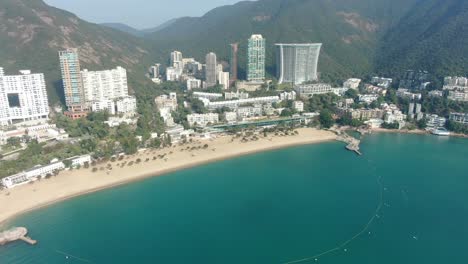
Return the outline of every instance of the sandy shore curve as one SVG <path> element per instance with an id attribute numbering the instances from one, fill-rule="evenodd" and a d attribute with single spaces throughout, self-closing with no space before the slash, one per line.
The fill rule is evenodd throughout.
<path id="1" fill-rule="evenodd" d="M 246 142 L 241 142 L 241 138 L 234 139 L 230 136 L 221 137 L 214 139 L 191 143 L 185 145 L 157 150 L 147 150 L 131 156 L 126 156 L 123 160 L 104 163 L 88 169 L 84 169 L 61 172 L 58 176 L 13 188 L 0 191 L 0 229 L 8 226 L 10 221 L 20 215 L 64 200 L 105 189 L 152 177 L 163 175 L 176 171 L 222 160 L 255 153 L 295 146 L 311 144 L 335 140 L 337 136 L 331 132 L 309 128 L 297 129 L 299 135 L 279 136 L 268 135 L 266 138 L 258 134 L 258 140 L 250 140 Z"/>

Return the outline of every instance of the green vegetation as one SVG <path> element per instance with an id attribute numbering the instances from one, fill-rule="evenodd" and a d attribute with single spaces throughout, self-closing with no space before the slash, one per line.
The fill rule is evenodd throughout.
<path id="1" fill-rule="evenodd" d="M 466 125 L 452 121 L 448 120 L 446 125 L 447 129 L 456 133 L 468 134 L 468 125 Z"/>
<path id="2" fill-rule="evenodd" d="M 116 30 L 83 21 L 71 13 L 48 6 L 42 0 L 28 1 L 0 0 L 1 11 L 0 20 L 2 27 L 0 35 L 0 42 L 3 46 L 0 50 L 0 60 L 7 74 L 15 74 L 18 69 L 30 69 L 34 72 L 40 72 L 45 74 L 49 99 L 51 104 L 56 103 L 63 99 L 63 92 L 61 82 L 58 51 L 72 47 L 79 48 L 82 67 L 92 70 L 108 69 L 118 66 L 125 67 L 129 72 L 130 87 L 138 93 L 146 86 L 152 86 L 151 81 L 146 79 L 144 74 L 149 65 L 153 64 L 156 56 L 150 46 L 144 40 Z"/>
<path id="3" fill-rule="evenodd" d="M 398 122 L 390 123 L 388 123 L 384 122 L 381 127 L 385 129 L 399 129 L 399 125 Z"/>
<path id="4" fill-rule="evenodd" d="M 24 170 L 29 169 L 38 164 L 43 165 L 50 163 L 50 161 L 56 158 L 61 160 L 64 159 L 79 155 L 86 154 L 88 150 L 81 149 L 79 145 L 60 143 L 45 146 L 47 145 L 44 143 L 39 143 L 34 140 L 30 142 L 25 150 L 21 152 L 17 160 L 4 160 L 0 161 L 0 178 L 18 173 Z"/>
<path id="5" fill-rule="evenodd" d="M 331 128 L 335 122 L 332 116 L 332 114 L 329 110 L 325 109 L 320 112 L 319 120 L 322 127 L 327 128 Z"/>
<path id="6" fill-rule="evenodd" d="M 468 24 L 468 2 L 464 0 L 427 0 L 421 1 L 416 5 L 381 38 L 379 42 L 379 46 L 376 53 L 376 66 L 378 72 L 395 75 L 403 72 L 408 69 L 421 70 L 427 70 L 439 77 L 465 74 L 468 67 L 468 61 L 466 57 L 468 53 L 468 32 L 464 29 Z"/>

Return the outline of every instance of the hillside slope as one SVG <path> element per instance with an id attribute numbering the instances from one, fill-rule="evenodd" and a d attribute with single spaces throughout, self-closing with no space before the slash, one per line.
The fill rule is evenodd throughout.
<path id="1" fill-rule="evenodd" d="M 82 65 L 90 69 L 106 69 L 120 65 L 130 70 L 129 78 L 132 83 L 144 82 L 144 65 L 146 60 L 151 58 L 151 52 L 140 39 L 118 31 L 83 21 L 76 16 L 68 12 L 48 6 L 41 0 L 0 0 L 0 66 L 5 67 L 6 73 L 11 74 L 20 69 L 30 69 L 36 72 L 43 72 L 46 77 L 51 103 L 57 102 L 63 93 L 60 78 L 58 51 L 63 49 L 72 47 L 79 48 Z"/>
<path id="2" fill-rule="evenodd" d="M 421 2 L 384 36 L 380 42 L 377 54 L 376 63 L 380 72 L 385 73 L 398 73 L 408 69 L 417 69 L 428 70 L 438 76 L 455 75 L 466 75 L 468 70 L 468 1 L 464 0 L 426 0 Z"/>
<path id="3" fill-rule="evenodd" d="M 326 80 L 349 77 L 358 74 L 365 74 L 374 69 L 374 57 L 380 38 L 390 28 L 399 23 L 401 17 L 413 7 L 419 0 L 396 0 L 392 1 L 382 0 L 260 0 L 255 2 L 241 2 L 235 5 L 216 8 L 200 18 L 181 18 L 168 27 L 151 35 L 153 44 L 164 52 L 168 52 L 172 49 L 179 49 L 188 55 L 192 55 L 201 60 L 208 51 L 215 51 L 223 60 L 228 60 L 229 52 L 229 43 L 236 42 L 241 42 L 240 61 L 241 68 L 245 66 L 246 40 L 253 33 L 262 33 L 267 40 L 267 65 L 269 74 L 274 74 L 275 69 L 274 43 L 283 42 L 323 42 L 323 49 L 321 55 L 319 69 L 322 79 Z M 241 69 L 242 74 L 246 69 Z"/>
<path id="4" fill-rule="evenodd" d="M 144 32 L 122 23 L 101 23 L 100 25 L 107 27 L 124 32 L 137 37 L 142 37 L 144 34 Z"/>

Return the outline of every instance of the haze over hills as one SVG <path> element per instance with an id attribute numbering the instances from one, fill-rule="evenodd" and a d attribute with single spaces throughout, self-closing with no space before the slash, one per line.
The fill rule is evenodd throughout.
<path id="1" fill-rule="evenodd" d="M 143 37 L 148 34 L 156 32 L 165 28 L 171 25 L 176 21 L 178 20 L 177 17 L 176 19 L 172 19 L 162 24 L 152 28 L 144 29 L 140 30 L 127 25 L 122 23 L 101 23 L 100 25 L 115 29 L 138 37 Z"/>
<path id="2" fill-rule="evenodd" d="M 30 69 L 35 72 L 43 72 L 46 77 L 51 103 L 57 102 L 63 92 L 61 87 L 58 51 L 67 48 L 79 48 L 82 68 L 97 69 L 108 69 L 119 65 L 128 68 L 130 83 L 137 81 L 145 81 L 144 74 L 145 64 L 149 64 L 146 60 L 151 58 L 151 52 L 142 40 L 132 36 L 112 29 L 83 21 L 73 14 L 47 5 L 41 0 L 0 0 L 0 41 L 1 45 L 0 54 L 1 67 L 5 68 L 6 73 L 13 74 L 20 69 Z"/>
<path id="3" fill-rule="evenodd" d="M 36 72 L 44 72 L 48 81 L 49 95 L 53 103 L 57 101 L 61 93 L 59 62 L 57 51 L 70 47 L 79 48 L 83 66 L 92 69 L 107 69 L 120 65 L 128 69 L 131 87 L 136 90 L 151 86 L 144 76 L 147 66 L 157 62 L 165 64 L 171 50 L 178 50 L 203 62 L 205 54 L 211 51 L 217 52 L 219 60 L 228 61 L 230 54 L 229 43 L 240 42 L 239 63 L 241 77 L 245 75 L 246 55 L 246 41 L 251 34 L 262 34 L 267 40 L 267 71 L 270 77 L 275 74 L 275 43 L 312 42 L 322 42 L 323 46 L 319 62 L 319 70 L 323 81 L 339 83 L 345 78 L 360 77 L 376 73 L 392 76 L 408 69 L 426 69 L 440 76 L 451 74 L 465 74 L 468 67 L 468 30 L 468 2 L 463 0 L 263 0 L 252 2 L 243 2 L 233 5 L 216 8 L 201 17 L 185 17 L 169 21 L 158 27 L 143 31 L 130 28 L 122 24 L 100 25 L 89 23 L 68 12 L 48 6 L 41 0 L 0 0 L 0 60 L 7 73 L 13 73 L 19 69 L 30 69 Z M 136 82 L 144 85 L 131 85 Z"/>
<path id="4" fill-rule="evenodd" d="M 125 24 L 121 23 L 101 23 L 100 25 L 114 29 L 130 34 L 137 37 L 141 37 L 145 34 L 143 32 L 139 30 Z"/>

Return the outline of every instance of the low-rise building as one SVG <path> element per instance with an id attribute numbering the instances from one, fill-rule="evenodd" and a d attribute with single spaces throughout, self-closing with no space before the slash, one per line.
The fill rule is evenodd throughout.
<path id="1" fill-rule="evenodd" d="M 215 113 L 209 113 L 205 114 L 193 114 L 187 115 L 187 120 L 191 127 L 195 125 L 204 127 L 205 126 L 209 124 L 215 124 L 219 122 L 219 114 Z"/>
<path id="2" fill-rule="evenodd" d="M 244 99 L 225 101 L 212 102 L 208 102 L 204 105 L 211 110 L 227 107 L 231 109 L 235 109 L 240 106 L 242 105 L 249 104 L 256 104 L 275 103 L 280 101 L 280 100 L 278 96 L 271 96 L 267 97 L 260 97 Z"/>
<path id="3" fill-rule="evenodd" d="M 450 115 L 449 119 L 452 121 L 463 124 L 468 125 L 468 113 L 450 113 Z"/>
<path id="4" fill-rule="evenodd" d="M 263 113 L 261 104 L 257 104 L 253 106 L 251 106 L 241 107 L 237 108 L 237 116 L 238 120 L 244 120 L 244 119 L 258 116 L 262 116 Z"/>
<path id="5" fill-rule="evenodd" d="M 168 95 L 162 95 L 155 98 L 155 103 L 158 109 L 168 108 L 172 111 L 174 111 L 176 110 L 178 105 L 177 102 L 177 94 L 175 93 L 171 93 Z"/>
<path id="6" fill-rule="evenodd" d="M 93 112 L 97 112 L 106 111 L 111 115 L 115 115 L 115 104 L 113 100 L 102 100 L 100 101 L 93 101 L 91 104 L 91 108 Z"/>
<path id="7" fill-rule="evenodd" d="M 83 155 L 81 156 L 73 157 L 69 159 L 67 159 L 71 161 L 71 167 L 74 168 L 83 166 L 86 164 L 91 164 L 92 160 L 91 155 Z"/>
<path id="8" fill-rule="evenodd" d="M 38 179 L 44 177 L 48 175 L 52 175 L 54 172 L 59 171 L 65 169 L 65 166 L 63 162 L 56 162 L 43 166 L 37 166 L 27 171 L 3 178 L 2 181 L 2 185 L 7 188 L 12 188 Z"/>
<path id="9" fill-rule="evenodd" d="M 202 88 L 202 81 L 198 79 L 193 78 L 189 78 L 186 82 L 187 90 L 197 89 Z"/>
<path id="10" fill-rule="evenodd" d="M 134 125 L 138 122 L 137 121 L 136 119 L 125 118 L 115 117 L 109 117 L 109 120 L 104 122 L 106 124 L 110 127 L 113 128 L 113 127 L 117 127 L 122 124 L 133 125 Z"/>
<path id="11" fill-rule="evenodd" d="M 427 128 L 430 129 L 438 128 L 443 127 L 445 126 L 447 119 L 443 117 L 439 117 L 439 116 L 434 114 L 430 114 L 425 116 L 427 123 Z"/>
<path id="12" fill-rule="evenodd" d="M 304 103 L 301 101 L 294 101 L 293 106 L 294 110 L 296 110 L 298 112 L 304 112 Z"/>
<path id="13" fill-rule="evenodd" d="M 362 102 L 369 104 L 373 102 L 378 100 L 379 96 L 374 94 L 366 94 L 364 95 L 359 95 L 359 101 Z"/>
<path id="14" fill-rule="evenodd" d="M 194 92 L 193 95 L 193 97 L 198 98 L 204 98 L 210 100 L 216 100 L 222 98 L 223 98 L 223 94 L 219 93 L 215 93 L 199 92 Z"/>
<path id="15" fill-rule="evenodd" d="M 466 77 L 459 77 L 455 76 L 453 77 L 449 76 L 444 78 L 444 89 L 452 89 L 452 87 L 468 87 L 468 78 Z"/>
<path id="16" fill-rule="evenodd" d="M 384 121 L 387 123 L 396 123 L 394 122 L 400 123 L 400 124 L 406 120 L 407 116 L 408 115 L 403 114 L 400 110 L 394 110 L 392 111 L 387 111 L 385 114 L 385 116 Z"/>
<path id="17" fill-rule="evenodd" d="M 163 108 L 158 111 L 160 111 L 160 115 L 163 119 L 165 123 L 166 126 L 171 127 L 175 126 L 175 124 L 174 120 L 172 116 L 172 112 L 171 108 Z"/>
<path id="18" fill-rule="evenodd" d="M 172 67 L 168 67 L 167 69 L 166 67 L 166 80 L 169 81 L 177 81 L 179 80 L 182 73 L 180 69 Z"/>
<path id="19" fill-rule="evenodd" d="M 393 81 L 394 80 L 390 78 L 378 77 L 373 77 L 371 81 L 373 84 L 383 88 L 388 89 L 391 85 Z"/>
<path id="20" fill-rule="evenodd" d="M 224 97 L 226 100 L 239 99 L 247 99 L 249 98 L 249 94 L 245 92 L 241 92 L 237 91 L 238 92 L 226 92 L 224 93 Z"/>
<path id="21" fill-rule="evenodd" d="M 361 82 L 361 79 L 355 78 L 351 78 L 347 80 L 346 80 L 343 85 L 343 88 L 354 89 L 358 89 Z"/>
<path id="22" fill-rule="evenodd" d="M 231 123 L 235 123 L 237 120 L 237 113 L 235 112 L 226 112 L 224 113 L 226 121 L 226 122 Z"/>
<path id="23" fill-rule="evenodd" d="M 136 114 L 137 110 L 137 102 L 135 97 L 131 96 L 127 96 L 127 97 L 120 98 L 116 100 L 115 105 L 116 103 L 116 113 L 118 114 L 122 114 L 132 116 Z"/>
<path id="24" fill-rule="evenodd" d="M 443 95 L 443 91 L 438 90 L 435 90 L 431 91 L 427 94 L 431 97 L 442 97 Z"/>
<path id="25" fill-rule="evenodd" d="M 366 91 L 372 94 L 375 94 L 386 95 L 387 91 L 387 89 L 381 87 L 370 85 L 366 85 L 365 88 Z"/>
<path id="26" fill-rule="evenodd" d="M 449 94 L 447 98 L 450 100 L 457 101 L 468 102 L 468 92 L 462 91 L 452 90 L 454 91 L 449 91 Z"/>
<path id="27" fill-rule="evenodd" d="M 296 100 L 296 93 L 295 91 L 287 92 L 286 91 L 279 94 L 279 96 L 281 101 L 288 100 Z"/>
<path id="28" fill-rule="evenodd" d="M 381 109 L 348 109 L 348 114 L 350 114 L 351 118 L 356 119 L 363 120 L 378 119 L 382 119 L 384 116 L 384 111 Z"/>
<path id="29" fill-rule="evenodd" d="M 253 91 L 260 90 L 263 84 L 263 82 L 259 83 L 259 82 L 238 81 L 237 80 L 236 85 L 237 90 L 244 90 L 249 92 Z"/>
<path id="30" fill-rule="evenodd" d="M 380 128 L 384 122 L 384 120 L 380 119 L 370 119 L 370 120 L 363 122 L 367 125 L 372 129 L 376 128 Z"/>
<path id="31" fill-rule="evenodd" d="M 304 98 L 308 98 L 314 96 L 314 95 L 332 93 L 333 91 L 331 85 L 323 83 L 318 83 L 316 84 L 309 84 L 299 85 L 295 87 L 296 93 L 297 91 L 299 95 Z"/>
<path id="32" fill-rule="evenodd" d="M 407 98 L 413 100 L 421 100 L 422 96 L 420 93 L 412 93 L 407 89 L 399 88 L 396 93 L 397 96 L 403 98 Z"/>
<path id="33" fill-rule="evenodd" d="M 349 89 L 350 88 L 337 87 L 339 88 L 332 88 L 332 92 L 338 96 L 344 96 Z"/>

